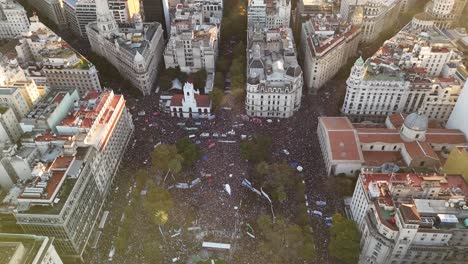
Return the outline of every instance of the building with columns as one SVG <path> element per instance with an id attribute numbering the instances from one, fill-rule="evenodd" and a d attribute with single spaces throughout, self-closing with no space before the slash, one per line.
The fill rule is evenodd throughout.
<path id="1" fill-rule="evenodd" d="M 427 28 L 416 27 L 411 22 L 393 37 L 385 42 L 381 48 L 371 57 L 364 61 L 361 57 L 356 61 L 346 82 L 347 86 L 342 112 L 354 121 L 383 121 L 389 115 L 399 112 L 408 113 L 420 111 L 430 119 L 443 123 L 447 121 L 461 91 L 463 86 L 462 81 L 456 76 L 457 66 L 461 64 L 461 53 L 438 28 L 433 27 Z"/>
<path id="2" fill-rule="evenodd" d="M 305 86 L 309 89 L 309 93 L 314 94 L 342 68 L 347 62 L 349 58 L 357 55 L 357 50 L 361 35 L 360 27 L 346 22 L 334 15 L 319 14 L 302 23 L 301 44 Z"/>
<path id="3" fill-rule="evenodd" d="M 28 31 L 29 26 L 29 22 L 26 11 L 16 0 L 0 0 L 0 39 L 11 39 L 19 36 L 23 33 Z"/>
<path id="4" fill-rule="evenodd" d="M 380 170 L 382 165 L 389 163 L 394 164 L 400 168 L 405 168 L 428 171 L 438 171 L 444 164 L 451 150 L 459 146 L 467 145 L 467 139 L 462 131 L 455 129 L 434 128 L 430 126 L 427 117 L 419 113 L 413 113 L 409 115 L 399 113 L 388 116 L 384 125 L 378 125 L 366 123 L 352 123 L 347 117 L 320 117 L 317 130 L 319 141 L 328 175 L 336 175 L 340 174 L 353 175 L 363 168 L 368 168 L 374 170 Z"/>
<path id="5" fill-rule="evenodd" d="M 258 30 L 249 29 L 247 63 L 246 112 L 248 116 L 279 118 L 289 118 L 300 108 L 301 102 L 303 82 L 303 73 L 301 68 L 298 63 L 296 49 L 291 29 L 287 27 L 281 27 L 276 29 Z"/>
<path id="6" fill-rule="evenodd" d="M 90 23 L 86 26 L 88 37 L 92 50 L 109 61 L 120 73 L 124 78 L 128 80 L 145 95 L 149 95 L 154 86 L 158 74 L 164 48 L 164 43 L 163 30 L 160 24 L 156 22 L 148 23 L 143 23 L 139 15 L 135 15 L 133 23 L 119 27 L 111 12 L 108 7 L 107 0 L 97 0 L 96 5 L 97 21 Z"/>
<path id="7" fill-rule="evenodd" d="M 170 109 L 172 117 L 197 118 L 212 118 L 212 103 L 210 97 L 207 95 L 201 95 L 198 90 L 195 90 L 192 82 L 189 81 L 184 84 L 183 90 L 183 94 L 174 94 L 170 102 Z"/>
<path id="8" fill-rule="evenodd" d="M 461 175 L 449 175 L 402 173 L 384 174 L 363 171 L 358 178 L 351 202 L 352 217 L 356 222 L 361 233 L 359 264 L 440 263 L 460 264 L 465 263 L 468 258 L 468 238 L 467 205 L 468 185 Z"/>

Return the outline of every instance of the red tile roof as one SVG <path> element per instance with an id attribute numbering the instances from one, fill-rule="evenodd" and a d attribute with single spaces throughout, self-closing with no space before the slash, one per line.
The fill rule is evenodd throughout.
<path id="1" fill-rule="evenodd" d="M 210 107 L 211 105 L 211 101 L 208 95 L 201 95 L 195 94 L 196 106 L 197 107 Z M 171 100 L 171 106 L 182 107 L 182 101 L 183 103 L 184 95 L 182 94 L 174 94 Z"/>
<path id="2" fill-rule="evenodd" d="M 330 144 L 332 155 L 332 160 L 345 160 L 350 161 L 361 160 L 360 150 L 356 140 L 356 136 L 354 131 L 327 131 L 330 139 Z"/>
<path id="3" fill-rule="evenodd" d="M 347 117 L 320 117 L 319 119 L 324 125 L 327 130 L 351 130 L 355 128 L 353 126 Z"/>
<path id="4" fill-rule="evenodd" d="M 439 159 L 437 155 L 430 146 L 427 142 L 420 142 L 417 141 L 413 142 L 405 142 L 404 146 L 406 150 L 412 159 L 421 158 L 431 158 L 436 160 L 440 160 Z"/>

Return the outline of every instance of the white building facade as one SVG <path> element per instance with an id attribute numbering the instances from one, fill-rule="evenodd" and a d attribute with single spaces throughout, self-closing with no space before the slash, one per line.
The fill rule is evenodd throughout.
<path id="1" fill-rule="evenodd" d="M 347 59 L 356 55 L 361 36 L 361 31 L 359 27 L 344 22 L 334 15 L 320 15 L 312 17 L 308 20 L 302 23 L 301 42 L 303 65 L 305 86 L 309 89 L 309 93 L 314 94 L 341 69 L 341 67 L 347 63 Z"/>
<path id="2" fill-rule="evenodd" d="M 208 95 L 200 95 L 199 91 L 194 89 L 193 83 L 188 82 L 184 84 L 183 90 L 183 94 L 174 94 L 171 99 L 170 104 L 170 109 L 172 117 L 195 118 L 211 118 L 212 116 L 211 110 L 212 104 L 211 100 Z"/>
<path id="3" fill-rule="evenodd" d="M 87 33 L 92 50 L 101 56 L 106 58 L 110 63 L 116 67 L 122 76 L 130 82 L 145 95 L 148 95 L 152 90 L 158 74 L 158 68 L 161 62 L 164 49 L 164 43 L 163 30 L 160 24 L 156 22 L 150 23 L 143 23 L 140 16 L 134 16 L 134 23 L 127 27 L 119 27 L 108 7 L 106 0 L 97 2 L 97 21 L 91 23 L 86 26 Z"/>
<path id="4" fill-rule="evenodd" d="M 19 36 L 23 33 L 28 31 L 29 26 L 29 22 L 26 11 L 23 7 L 14 0 L 0 0 L 0 39 L 10 39 Z"/>
<path id="5" fill-rule="evenodd" d="M 258 117 L 287 118 L 292 116 L 300 107 L 301 103 L 303 80 L 303 75 L 302 70 L 298 63 L 296 55 L 297 55 L 291 29 L 286 27 L 281 27 L 260 32 L 250 30 L 248 42 L 249 51 L 247 60 L 246 109 L 247 115 Z"/>
<path id="6" fill-rule="evenodd" d="M 371 42 L 376 40 L 381 32 L 386 30 L 389 26 L 394 25 L 397 21 L 400 9 L 401 0 L 343 0 L 341 3 L 340 13 L 343 19 L 350 21 L 355 12 L 362 12 L 362 16 L 363 18 L 361 22 L 362 34 L 362 42 Z"/>
<path id="7" fill-rule="evenodd" d="M 364 62 L 361 58 L 356 61 L 347 80 L 347 91 L 342 109 L 342 113 L 357 121 L 367 120 L 372 121 L 383 121 L 388 115 L 398 112 L 408 113 L 420 111 L 430 119 L 442 122 L 446 122 L 463 87 L 463 83 L 455 77 L 456 70 L 461 58 L 460 53 L 437 28 L 422 29 L 413 27 L 411 23 L 384 44 L 376 54 Z M 431 41 L 427 40 L 429 35 L 431 35 Z"/>

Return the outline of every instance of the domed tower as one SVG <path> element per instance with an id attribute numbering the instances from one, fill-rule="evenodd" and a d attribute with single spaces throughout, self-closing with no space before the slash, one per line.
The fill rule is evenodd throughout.
<path id="1" fill-rule="evenodd" d="M 406 117 L 402 126 L 400 130 L 400 136 L 403 140 L 407 142 L 418 141 L 425 141 L 425 137 L 428 126 L 428 118 L 421 113 L 412 113 Z"/>
<path id="2" fill-rule="evenodd" d="M 365 68 L 364 65 L 365 63 L 361 56 L 356 61 L 354 65 L 351 70 L 350 76 L 349 76 L 348 80 L 360 82 L 365 72 Z"/>
<path id="3" fill-rule="evenodd" d="M 364 14 L 364 10 L 362 6 L 361 7 L 360 5 L 355 8 L 353 15 L 351 19 L 351 23 L 354 25 L 361 25 L 363 21 Z"/>
<path id="4" fill-rule="evenodd" d="M 96 0 L 96 15 L 97 25 L 99 33 L 104 35 L 107 39 L 112 34 L 118 33 L 118 26 L 109 8 L 107 0 Z"/>

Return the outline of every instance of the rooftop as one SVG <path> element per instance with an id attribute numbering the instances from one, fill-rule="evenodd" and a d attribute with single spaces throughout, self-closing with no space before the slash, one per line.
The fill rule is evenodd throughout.
<path id="1" fill-rule="evenodd" d="M 43 257 L 48 248 L 52 245 L 54 239 L 43 236 L 39 236 L 26 234 L 14 234 L 0 233 L 0 263 L 20 263 L 24 264 L 41 263 Z M 35 262 L 36 256 L 37 258 Z"/>
<path id="2" fill-rule="evenodd" d="M 397 231 L 394 216 L 397 210 L 399 210 L 404 221 L 420 224 L 419 232 L 423 232 L 430 229 L 435 230 L 439 229 L 464 228 L 462 222 L 468 212 L 468 206 L 466 206 L 465 199 L 468 194 L 468 185 L 461 175 L 439 175 L 435 174 L 431 175 L 398 173 L 389 174 L 375 173 L 367 173 L 365 172 L 359 175 L 364 188 L 368 193 L 369 198 L 374 201 L 375 207 L 380 209 L 379 216 L 384 224 Z"/>

